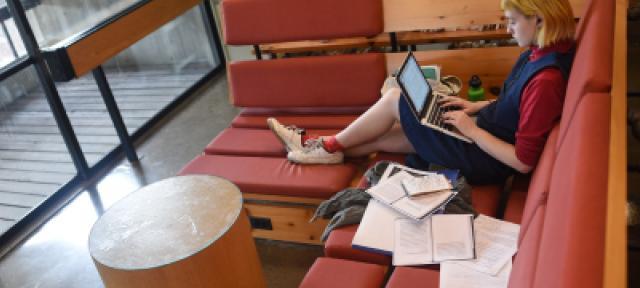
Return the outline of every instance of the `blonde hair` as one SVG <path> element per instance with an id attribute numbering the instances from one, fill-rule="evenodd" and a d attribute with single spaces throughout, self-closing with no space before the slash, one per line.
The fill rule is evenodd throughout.
<path id="1" fill-rule="evenodd" d="M 572 8 L 568 0 L 501 0 L 501 8 L 504 10 L 515 10 L 528 17 L 537 16 L 543 19 L 542 28 L 538 30 L 537 37 L 537 44 L 541 48 L 563 40 L 568 40 L 573 39 L 576 25 Z"/>

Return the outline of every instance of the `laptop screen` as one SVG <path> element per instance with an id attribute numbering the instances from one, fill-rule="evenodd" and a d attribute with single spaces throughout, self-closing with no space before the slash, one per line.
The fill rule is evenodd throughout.
<path id="1" fill-rule="evenodd" d="M 398 80 L 401 82 L 409 97 L 418 113 L 421 113 L 430 92 L 430 87 L 425 79 L 421 70 L 414 56 L 409 54 L 409 58 L 406 63 L 404 69 L 400 72 Z"/>

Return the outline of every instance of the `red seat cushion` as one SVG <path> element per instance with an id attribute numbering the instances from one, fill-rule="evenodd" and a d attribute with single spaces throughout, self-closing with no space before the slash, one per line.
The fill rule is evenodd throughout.
<path id="1" fill-rule="evenodd" d="M 221 2 L 222 24 L 226 43 L 232 45 L 245 45 L 303 40 L 321 40 L 348 37 L 367 36 L 375 36 L 383 31 L 382 0 L 352 0 L 348 1 L 336 0 L 315 1 L 311 0 L 281 0 L 277 1 L 257 0 L 225 0 Z"/>
<path id="2" fill-rule="evenodd" d="M 205 149 L 205 154 L 229 155 L 252 156 L 282 157 L 286 155 L 286 151 L 283 145 L 271 130 L 261 129 L 253 129 L 227 128 L 219 134 L 209 143 Z M 340 130 L 308 130 L 306 134 L 323 136 L 336 134 Z"/>
<path id="3" fill-rule="evenodd" d="M 380 89 L 386 77 L 385 56 L 380 53 L 360 54 L 279 59 L 267 61 L 240 61 L 229 64 L 228 71 L 229 90 L 235 106 L 242 107 L 283 108 L 288 107 L 343 107 L 370 106 L 380 98 Z"/>
<path id="4" fill-rule="evenodd" d="M 518 174 L 514 176 L 514 178 L 510 190 L 510 192 L 504 216 L 504 220 L 514 223 L 519 224 L 521 223 L 521 220 L 523 211 L 527 197 L 527 193 L 530 181 L 531 178 L 527 175 Z"/>
<path id="5" fill-rule="evenodd" d="M 434 269 L 411 267 L 396 267 L 385 287 L 388 288 L 435 288 L 439 287 L 439 270 Z"/>
<path id="6" fill-rule="evenodd" d="M 212 155 L 202 155 L 195 158 L 180 171 L 178 175 L 201 174 L 220 176 L 229 180 L 238 186 L 243 193 L 250 193 L 328 199 L 337 192 L 347 187 L 354 176 L 356 170 L 354 166 L 349 164 L 327 165 L 304 165 L 292 164 L 288 160 L 280 158 L 236 156 Z"/>
<path id="7" fill-rule="evenodd" d="M 321 257 L 316 260 L 305 276 L 299 287 L 303 288 L 328 287 L 363 288 L 375 288 L 382 287 L 387 267 L 379 265 L 350 261 L 346 260 Z"/>
<path id="8" fill-rule="evenodd" d="M 491 184 L 493 185 L 473 185 L 471 195 L 472 193 L 472 204 L 476 211 L 481 214 L 487 215 L 493 217 L 497 217 L 498 208 L 501 194 L 503 189 L 502 185 Z"/>
<path id="9" fill-rule="evenodd" d="M 353 249 L 351 245 L 354 236 L 357 229 L 358 225 L 350 225 L 348 226 L 340 227 L 333 230 L 330 234 L 324 246 L 324 252 L 327 257 L 346 259 L 362 262 L 364 262 L 385 265 L 390 265 L 391 261 L 391 257 L 382 254 L 369 252 L 357 249 Z"/>
<path id="10" fill-rule="evenodd" d="M 342 129 L 346 127 L 358 117 L 357 115 L 325 115 L 321 116 L 315 115 L 238 115 L 232 121 L 231 126 L 235 128 L 244 128 L 265 129 L 269 128 L 266 123 L 267 118 L 274 116 L 284 125 L 294 125 L 301 128 L 310 129 Z"/>

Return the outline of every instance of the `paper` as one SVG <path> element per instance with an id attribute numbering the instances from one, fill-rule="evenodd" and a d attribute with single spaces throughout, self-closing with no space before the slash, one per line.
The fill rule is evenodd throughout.
<path id="1" fill-rule="evenodd" d="M 453 188 L 451 184 L 446 177 L 440 174 L 433 173 L 420 177 L 414 177 L 403 179 L 401 183 L 409 196 L 415 196 L 420 194 L 433 192 L 445 190 L 450 190 Z"/>
<path id="2" fill-rule="evenodd" d="M 420 265 L 427 264 L 434 264 L 431 238 L 431 218 L 426 219 L 418 222 L 408 219 L 397 219 L 395 222 L 394 237 L 395 235 L 393 257 L 392 261 L 394 266 Z"/>
<path id="3" fill-rule="evenodd" d="M 354 248 L 390 255 L 394 248 L 394 223 L 396 219 L 405 218 L 404 216 L 384 204 L 372 199 L 369 203 L 366 209 L 360 224 L 352 241 L 352 245 Z"/>
<path id="4" fill-rule="evenodd" d="M 473 215 L 469 214 L 451 214 L 447 215 L 435 215 L 420 221 L 414 221 L 410 219 L 395 219 L 393 262 L 394 266 L 415 265 L 432 264 L 450 260 L 471 259 L 474 257 L 473 225 Z"/>
<path id="5" fill-rule="evenodd" d="M 474 259 L 474 242 L 473 219 L 473 215 L 467 214 L 459 215 L 451 214 L 445 215 L 435 215 L 431 217 L 431 221 L 434 261 L 439 262 L 450 260 L 470 259 Z"/>
<path id="6" fill-rule="evenodd" d="M 405 191 L 401 184 L 404 179 L 414 177 L 409 174 L 403 171 L 401 171 L 383 181 L 381 181 L 376 185 L 366 190 L 373 197 L 382 202 L 387 204 L 391 204 L 400 199 L 407 196 Z"/>
<path id="7" fill-rule="evenodd" d="M 405 197 L 400 199 L 392 204 L 392 207 L 404 214 L 416 220 L 420 219 L 428 215 L 447 203 L 452 197 L 456 195 L 456 192 L 450 191 L 440 191 L 414 197 Z"/>
<path id="8" fill-rule="evenodd" d="M 519 225 L 504 221 L 499 220 L 485 215 L 479 215 L 474 221 L 476 253 L 476 260 L 462 261 L 459 264 L 477 271 L 492 275 L 496 275 L 505 264 L 510 261 L 517 250 L 517 240 L 519 232 Z"/>
<path id="9" fill-rule="evenodd" d="M 512 262 L 508 261 L 504 266 L 500 268 L 496 276 L 492 276 L 469 268 L 456 262 L 442 262 L 440 269 L 440 277 L 439 288 L 503 288 L 508 286 L 509 276 L 512 269 Z"/>

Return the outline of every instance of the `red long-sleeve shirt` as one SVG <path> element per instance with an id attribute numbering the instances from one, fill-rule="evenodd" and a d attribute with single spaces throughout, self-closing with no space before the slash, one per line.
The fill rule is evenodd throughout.
<path id="1" fill-rule="evenodd" d="M 520 106 L 520 117 L 516 137 L 515 149 L 516 157 L 523 163 L 532 167 L 536 165 L 544 147 L 548 134 L 555 124 L 560 118 L 562 112 L 567 83 L 559 69 L 554 67 L 550 67 L 542 70 L 532 78 L 522 92 Z M 532 52 L 529 58 L 530 61 L 535 61 L 541 57 L 555 51 L 562 53 L 568 52 L 575 44 L 571 41 L 565 41 L 540 49 L 536 47 L 531 47 Z"/>

